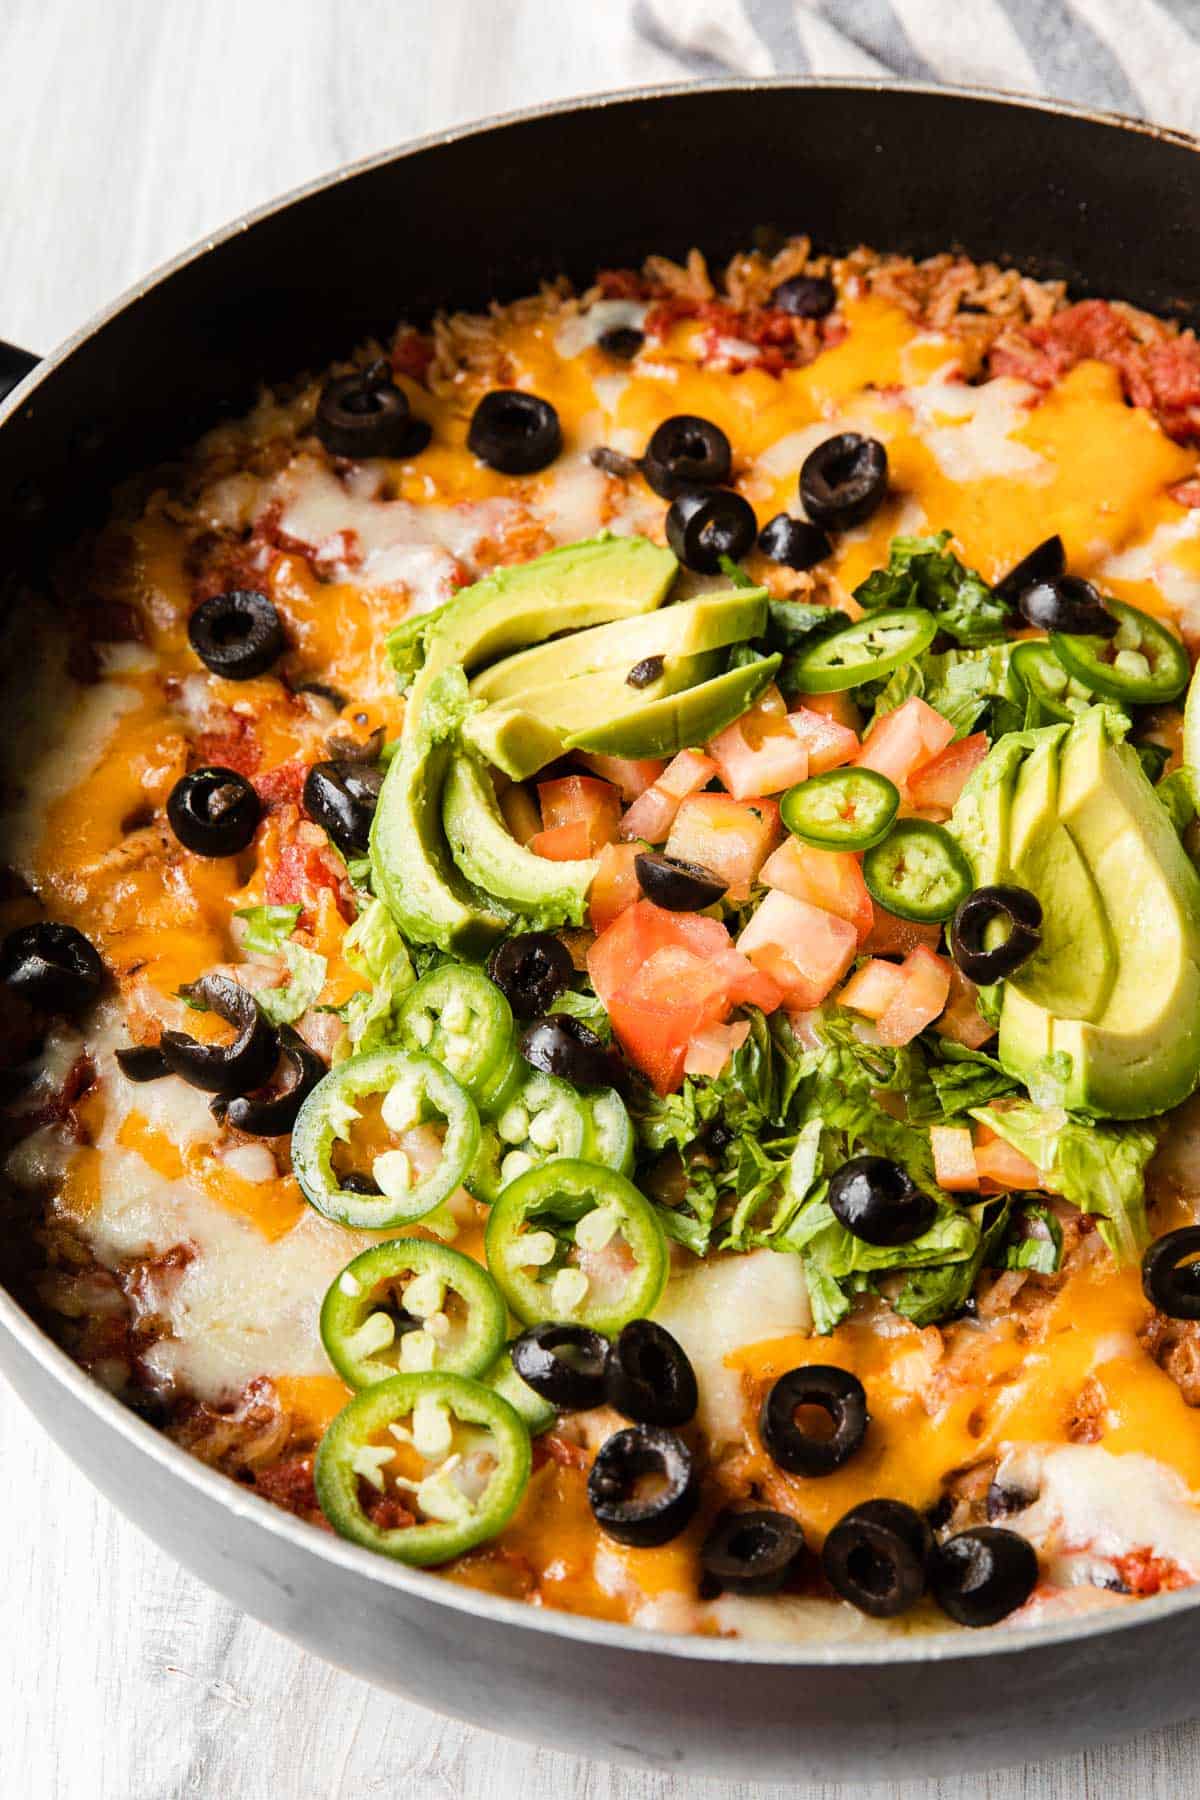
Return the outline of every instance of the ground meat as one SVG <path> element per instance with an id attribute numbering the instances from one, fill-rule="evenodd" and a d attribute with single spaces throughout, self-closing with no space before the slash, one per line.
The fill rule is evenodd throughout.
<path id="1" fill-rule="evenodd" d="M 1096 1377 L 1088 1377 L 1076 1396 L 1066 1422 L 1066 1435 L 1073 1443 L 1088 1444 L 1097 1442 L 1103 1437 L 1107 1400 L 1103 1389 Z"/>
<path id="2" fill-rule="evenodd" d="M 242 1477 L 273 1464 L 289 1440 L 291 1425 L 290 1416 L 282 1406 L 274 1385 L 265 1376 L 253 1379 L 236 1399 L 222 1406 L 195 1400 L 182 1403 L 167 1431 L 173 1440 L 203 1461 L 233 1475 Z"/>
<path id="3" fill-rule="evenodd" d="M 271 1466 L 253 1470 L 253 1488 L 256 1493 L 283 1509 L 311 1522 L 324 1523 L 317 1499 L 313 1477 L 315 1459 L 312 1452 L 288 1458 Z"/>
<path id="4" fill-rule="evenodd" d="M 542 1435 L 535 1440 L 533 1447 L 534 1468 L 541 1466 L 547 1461 L 552 1461 L 563 1467 L 586 1468 L 590 1459 L 586 1450 L 580 1445 L 569 1442 L 553 1431 Z"/>
<path id="5" fill-rule="evenodd" d="M 1159 1557 L 1147 1545 L 1112 1559 L 1113 1565 L 1125 1587 L 1133 1595 L 1143 1597 L 1163 1591 L 1171 1591 L 1191 1584 L 1191 1577 L 1170 1559 Z"/>
<path id="6" fill-rule="evenodd" d="M 1175 1383 L 1188 1406 L 1200 1407 L 1200 1321 L 1174 1319 L 1155 1310 L 1138 1336 L 1142 1347 Z"/>

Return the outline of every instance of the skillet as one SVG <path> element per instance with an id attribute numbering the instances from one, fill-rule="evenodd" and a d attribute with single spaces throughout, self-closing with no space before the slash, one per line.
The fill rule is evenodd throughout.
<path id="1" fill-rule="evenodd" d="M 1194 324 L 1200 322 L 1200 146 L 1192 138 L 1107 116 L 1000 95 L 863 83 L 777 81 L 679 88 L 594 98 L 428 139 L 348 169 L 241 220 L 135 287 L 43 363 L 7 346 L 0 353 L 0 392 L 19 381 L 0 413 L 0 520 L 10 604 L 31 604 L 25 586 L 48 554 L 105 511 L 113 482 L 167 455 L 251 399 L 256 382 L 319 366 L 397 318 L 517 296 L 561 271 L 584 283 L 598 266 L 637 263 L 649 249 L 680 256 L 694 243 L 717 260 L 749 242 L 759 224 L 810 233 L 822 249 L 844 250 L 859 242 L 920 255 L 955 247 Z M 1193 1710 L 1200 1601 L 1185 1590 L 1090 1620 L 1021 1631 L 784 1647 L 657 1635 L 510 1603 L 383 1561 L 286 1516 L 188 1457 L 95 1385 L 0 1291 L 0 1370 L 106 1496 L 179 1560 L 252 1614 L 354 1673 L 479 1725 L 586 1755 L 749 1780 L 925 1776 L 1061 1753 L 1183 1717 Z"/>

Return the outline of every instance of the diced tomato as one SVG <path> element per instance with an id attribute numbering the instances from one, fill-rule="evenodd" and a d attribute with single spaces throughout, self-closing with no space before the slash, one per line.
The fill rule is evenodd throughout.
<path id="1" fill-rule="evenodd" d="M 255 778 L 254 785 L 260 799 L 269 810 L 288 804 L 300 809 L 302 802 L 302 796 L 310 765 L 301 758 L 295 758 L 266 771 Z"/>
<path id="2" fill-rule="evenodd" d="M 822 773 L 848 763 L 857 755 L 860 747 L 857 733 L 848 727 L 803 705 L 789 714 L 788 725 L 808 754 L 809 774 Z"/>
<path id="3" fill-rule="evenodd" d="M 986 1127 L 980 1126 L 976 1131 L 974 1150 L 975 1163 L 979 1179 L 995 1189 L 1036 1190 L 1044 1186 L 1040 1171 L 1029 1159 Z"/>
<path id="4" fill-rule="evenodd" d="M 857 951 L 857 932 L 847 921 L 779 890 L 770 891 L 738 939 L 737 948 L 781 986 L 788 1007 L 804 1010 L 816 1006 L 845 974 Z"/>
<path id="5" fill-rule="evenodd" d="M 198 762 L 203 765 L 229 768 L 249 779 L 255 774 L 262 759 L 262 752 L 253 719 L 243 714 L 230 712 L 221 728 L 200 733 L 195 742 L 195 752 Z"/>
<path id="6" fill-rule="evenodd" d="M 920 769 L 910 782 L 909 789 L 914 805 L 923 809 L 942 808 L 948 813 L 953 809 L 969 777 L 987 755 L 990 744 L 985 733 L 980 732 L 951 744 Z"/>
<path id="7" fill-rule="evenodd" d="M 541 832 L 541 821 L 537 806 L 526 788 L 518 784 L 512 784 L 499 795 L 499 804 L 501 812 L 509 831 L 519 844 L 526 846 Z"/>
<path id="8" fill-rule="evenodd" d="M 743 1020 L 729 1025 L 709 1025 L 698 1032 L 688 1045 L 684 1063 L 684 1074 L 714 1077 L 719 1076 L 732 1055 L 745 1041 L 749 1034 L 749 1024 Z"/>
<path id="9" fill-rule="evenodd" d="M 838 1004 L 876 1020 L 884 1014 L 899 990 L 903 980 L 900 969 L 896 964 L 879 959 L 872 959 L 858 968 L 838 997 Z"/>
<path id="10" fill-rule="evenodd" d="M 729 934 L 719 921 L 692 914 L 672 913 L 644 899 L 625 909 L 589 948 L 587 955 L 588 972 L 596 992 L 607 1008 L 612 998 L 630 983 L 638 970 L 657 950 L 669 945 L 681 945 L 702 957 L 714 957 L 730 946 Z"/>
<path id="11" fill-rule="evenodd" d="M 302 905 L 301 923 L 307 926 L 322 888 L 331 892 L 339 902 L 339 908 L 352 917 L 353 908 L 343 865 L 327 847 L 306 844 L 298 838 L 290 837 L 273 847 L 264 837 L 264 861 L 266 865 L 265 900 L 272 905 Z"/>
<path id="12" fill-rule="evenodd" d="M 618 789 L 622 800 L 628 803 L 634 801 L 657 781 L 668 767 L 665 759 L 656 758 L 637 760 L 578 752 L 576 758 L 595 775 L 612 784 Z"/>
<path id="13" fill-rule="evenodd" d="M 597 873 L 592 884 L 589 897 L 589 917 L 593 931 L 600 934 L 628 907 L 642 896 L 634 865 L 638 850 L 635 844 L 610 844 L 601 849 Z"/>
<path id="14" fill-rule="evenodd" d="M 620 820 L 620 798 L 616 789 L 611 783 L 581 776 L 570 776 L 538 784 L 538 792 L 544 836 L 561 827 L 582 824 L 586 849 L 570 853 L 585 856 L 593 855 L 605 844 L 615 840 Z"/>
<path id="15" fill-rule="evenodd" d="M 782 833 L 777 803 L 770 799 L 739 801 L 726 794 L 709 793 L 693 795 L 682 802 L 666 843 L 667 855 L 703 865 L 728 882 L 728 898 L 738 902 L 749 897 L 751 885 Z"/>
<path id="16" fill-rule="evenodd" d="M 779 983 L 760 969 L 743 953 L 731 946 L 714 959 L 714 966 L 720 969 L 725 979 L 727 994 L 733 1005 L 755 1005 L 768 1014 L 777 1009 L 783 1002 L 783 991 Z"/>
<path id="17" fill-rule="evenodd" d="M 889 1045 L 902 1045 L 908 1043 L 937 1018 L 944 1008 L 950 991 L 950 963 L 923 946 L 919 946 L 910 953 L 900 968 L 901 984 L 885 1012 L 880 1016 L 877 1026 L 880 1041 Z"/>
<path id="18" fill-rule="evenodd" d="M 708 749 L 729 792 L 738 800 L 778 793 L 807 777 L 809 770 L 808 751 L 790 727 L 785 705 L 777 689 L 772 685 L 751 709 L 709 743 Z"/>
<path id="19" fill-rule="evenodd" d="M 652 844 L 665 842 L 682 800 L 706 786 L 717 773 L 717 767 L 711 758 L 696 750 L 684 750 L 673 758 L 661 776 L 631 806 L 621 822 L 618 833 L 625 840 L 643 839 Z"/>
<path id="20" fill-rule="evenodd" d="M 920 944 L 932 950 L 937 950 L 942 940 L 942 927 L 935 923 L 921 923 L 902 919 L 873 903 L 874 921 L 871 931 L 863 946 L 864 951 L 881 956 L 906 955 Z"/>
<path id="21" fill-rule="evenodd" d="M 918 696 L 913 696 L 893 711 L 884 715 L 871 729 L 856 759 L 857 765 L 876 769 L 903 790 L 917 770 L 922 768 L 945 749 L 954 737 L 954 726 Z"/>
<path id="22" fill-rule="evenodd" d="M 759 872 L 759 879 L 767 886 L 782 891 L 837 915 L 855 926 L 861 944 L 870 933 L 874 922 L 874 908 L 863 877 L 859 859 L 851 853 L 823 850 L 789 837 L 770 856 Z"/>
<path id="23" fill-rule="evenodd" d="M 584 820 L 571 821 L 536 833 L 529 841 L 528 847 L 532 853 L 548 860 L 561 861 L 586 860 L 593 854 L 588 827 Z"/>
<path id="24" fill-rule="evenodd" d="M 843 691 L 825 694 L 805 695 L 794 703 L 797 710 L 802 707 L 859 734 L 863 723 L 861 710 L 853 700 L 849 691 Z"/>
<path id="25" fill-rule="evenodd" d="M 962 1127 L 931 1127 L 930 1133 L 935 1175 L 938 1185 L 949 1192 L 978 1190 L 979 1176 L 970 1129 Z"/>
<path id="26" fill-rule="evenodd" d="M 977 1004 L 978 988 L 953 964 L 951 974 L 950 996 L 946 1008 L 934 1026 L 938 1033 L 970 1049 L 979 1049 L 995 1035 L 995 1027 L 982 1017 Z"/>

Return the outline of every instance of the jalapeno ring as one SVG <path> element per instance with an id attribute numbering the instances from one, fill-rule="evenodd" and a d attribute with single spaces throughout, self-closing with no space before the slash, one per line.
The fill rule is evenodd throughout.
<path id="1" fill-rule="evenodd" d="M 780 803 L 780 816 L 785 827 L 800 840 L 817 848 L 847 851 L 865 850 L 880 842 L 891 829 L 901 802 L 897 786 L 881 773 L 865 767 L 836 769 L 811 776 L 786 791 Z"/>
<path id="2" fill-rule="evenodd" d="M 485 1269 L 475 1260 L 445 1245 L 410 1236 L 370 1247 L 351 1260 L 328 1288 L 318 1324 L 324 1348 L 334 1368 L 350 1386 L 359 1390 L 400 1373 L 430 1370 L 480 1378 L 495 1363 L 506 1338 L 507 1314 L 501 1294 Z M 450 1295 L 458 1297 L 466 1321 L 447 1312 Z M 406 1274 L 414 1278 L 398 1288 L 399 1278 Z"/>
<path id="3" fill-rule="evenodd" d="M 863 860 L 863 878 L 873 899 L 890 914 L 917 922 L 935 922 L 950 918 L 975 885 L 970 864 L 956 840 L 941 826 L 925 820 L 905 819 L 896 824 L 888 836 L 869 850 Z"/>
<path id="4" fill-rule="evenodd" d="M 1115 636 L 1106 638 L 1055 633 L 1049 637 L 1049 646 L 1067 673 L 1103 697 L 1129 704 L 1160 704 L 1177 698 L 1186 688 L 1191 674 L 1186 647 L 1160 621 L 1130 605 L 1106 598 L 1105 605 L 1119 623 Z"/>
<path id="5" fill-rule="evenodd" d="M 514 1022 L 510 1004 L 500 988 L 475 967 L 445 963 L 422 977 L 403 999 L 397 1019 L 398 1034 L 405 1048 L 434 1058 L 468 1091 L 483 1116 L 491 1116 L 507 1103 L 519 1084 L 524 1071 L 516 1048 Z"/>
<path id="6" fill-rule="evenodd" d="M 843 691 L 888 674 L 926 650 L 937 632 L 935 616 L 921 608 L 902 608 L 877 611 L 829 635 L 821 637 L 799 651 L 788 665 L 788 688 L 805 694 Z"/>

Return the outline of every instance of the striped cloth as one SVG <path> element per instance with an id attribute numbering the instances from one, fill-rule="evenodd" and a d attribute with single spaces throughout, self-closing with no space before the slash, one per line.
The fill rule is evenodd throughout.
<path id="1" fill-rule="evenodd" d="M 879 76 L 1002 87 L 1092 105 L 1200 132 L 1200 0 L 633 0 L 633 20 L 640 39 L 696 77 L 784 74 Z"/>

